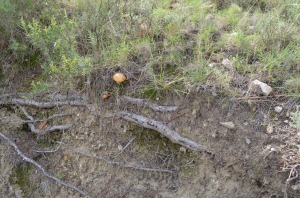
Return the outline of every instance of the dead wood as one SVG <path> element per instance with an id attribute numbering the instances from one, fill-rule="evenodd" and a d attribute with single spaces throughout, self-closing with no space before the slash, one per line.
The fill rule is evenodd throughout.
<path id="1" fill-rule="evenodd" d="M 78 106 L 86 106 L 87 104 L 88 103 L 79 100 L 65 101 L 47 102 L 40 102 L 33 100 L 22 99 L 16 98 L 3 98 L 5 99 L 0 99 L 0 105 L 20 105 L 31 106 L 41 108 L 49 108 L 60 107 L 65 105 Z"/>
<path id="2" fill-rule="evenodd" d="M 40 135 L 44 135 L 44 134 L 56 131 L 62 130 L 66 130 L 71 128 L 72 126 L 71 124 L 63 125 L 56 125 L 49 127 L 47 127 L 41 130 L 36 128 L 33 124 L 28 124 L 30 129 L 32 132 Z"/>
<path id="3" fill-rule="evenodd" d="M 55 126 L 48 127 L 41 129 L 42 130 L 36 128 L 34 124 L 28 123 L 28 125 L 30 129 L 32 132 L 40 135 L 44 135 L 44 134 L 58 130 L 66 130 L 71 128 L 72 126 L 71 124 L 61 125 L 53 125 Z M 25 110 L 25 108 L 19 105 L 18 106 L 27 118 L 32 122 L 36 122 L 34 118 Z M 62 116 L 67 114 L 56 114 L 57 117 L 59 115 Z M 50 119 L 51 117 L 51 119 L 55 117 L 54 115 L 49 118 Z"/>
<path id="4" fill-rule="evenodd" d="M 49 173 L 38 163 L 32 159 L 28 157 L 20 150 L 16 144 L 7 137 L 0 132 L 0 138 L 4 140 L 10 145 L 14 148 L 18 155 L 22 157 L 23 160 L 32 164 L 38 169 L 46 176 L 51 179 L 62 185 L 78 192 L 82 195 L 91 198 L 91 196 L 86 192 L 82 190 L 76 186 L 70 183 L 68 183 L 54 176 Z"/>
<path id="5" fill-rule="evenodd" d="M 126 96 L 122 96 L 122 100 L 123 99 L 133 104 L 137 104 L 149 107 L 150 108 L 155 111 L 165 112 L 169 112 L 176 111 L 178 107 L 176 106 L 161 106 L 154 103 L 152 103 L 146 100 L 138 98 L 134 98 Z"/>
<path id="6" fill-rule="evenodd" d="M 195 151 L 199 151 L 206 152 L 210 154 L 213 154 L 207 147 L 199 144 L 195 142 L 194 141 L 182 136 L 178 133 L 177 132 L 170 129 L 169 127 L 158 121 L 153 120 L 143 116 L 123 111 L 120 112 L 116 114 L 118 115 L 118 116 L 128 121 L 133 122 L 143 127 L 154 130 L 160 133 L 165 136 L 169 139 L 174 143 L 176 143 L 193 150 Z"/>

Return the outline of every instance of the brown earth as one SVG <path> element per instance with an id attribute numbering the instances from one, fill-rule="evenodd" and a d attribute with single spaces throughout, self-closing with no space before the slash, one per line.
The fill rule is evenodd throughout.
<path id="1" fill-rule="evenodd" d="M 172 98 L 157 102 L 169 105 L 180 105 L 179 110 L 171 113 L 160 113 L 151 111 L 145 107 L 134 106 L 126 103 L 114 106 L 115 102 L 113 97 L 98 104 L 90 104 L 87 108 L 79 107 L 61 107 L 57 112 L 71 113 L 71 116 L 55 121 L 57 123 L 71 123 L 75 126 L 69 131 L 62 133 L 57 132 L 43 136 L 31 135 L 25 124 L 15 121 L 1 121 L 1 132 L 13 139 L 23 152 L 36 160 L 54 175 L 76 185 L 88 192 L 94 197 L 177 197 L 238 198 L 243 197 L 252 198 L 275 198 L 283 197 L 285 182 L 288 176 L 288 172 L 283 173 L 279 171 L 281 156 L 280 152 L 269 152 L 270 147 L 279 146 L 282 142 L 266 133 L 265 127 L 261 127 L 261 120 L 269 116 L 262 108 L 253 112 L 246 102 L 234 100 L 203 90 L 198 89 L 182 100 L 172 100 Z M 0 148 L 0 187 L 1 197 L 81 197 L 79 194 L 48 179 L 33 167 L 21 160 L 10 146 L 1 141 Z M 201 144 L 207 146 L 215 152 L 214 156 L 187 150 L 173 143 L 155 131 L 145 129 L 114 116 L 111 111 L 119 109 L 129 111 L 159 120 L 183 135 Z M 24 117 L 17 109 L 8 106 L 4 106 L 0 109 L 1 117 Z M 31 108 L 27 108 L 28 112 L 37 117 L 41 117 L 53 114 L 53 110 L 38 110 Z M 227 129 L 218 122 L 230 122 L 235 123 L 235 129 Z M 111 164 L 96 157 L 104 157 L 112 161 L 122 162 L 122 165 Z M 48 150 L 58 149 L 50 153 L 37 153 L 32 150 Z M 299 197 L 295 191 L 289 190 L 289 197 Z M 175 173 L 160 172 L 161 170 L 171 170 Z M 137 168 L 129 168 L 124 165 L 131 164 Z M 147 167 L 153 170 L 140 170 Z"/>

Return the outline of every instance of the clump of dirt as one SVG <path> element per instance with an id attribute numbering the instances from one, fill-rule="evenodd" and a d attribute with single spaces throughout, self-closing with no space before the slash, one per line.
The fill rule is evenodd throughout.
<path id="1" fill-rule="evenodd" d="M 91 104 L 87 108 L 67 107 L 59 109 L 65 113 L 69 113 L 73 115 L 64 118 L 62 122 L 75 124 L 72 129 L 61 134 L 59 141 L 56 140 L 52 146 L 53 152 L 40 154 L 35 159 L 54 175 L 79 187 L 90 193 L 94 197 L 228 197 L 250 197 L 256 198 L 283 197 L 284 188 L 288 173 L 279 173 L 281 156 L 279 152 L 264 153 L 266 146 L 279 144 L 258 125 L 257 112 L 252 112 L 247 103 L 229 100 L 223 95 L 212 94 L 208 91 L 202 90 L 191 93 L 182 101 L 173 103 L 182 103 L 177 111 L 169 113 L 162 113 L 154 112 L 146 108 L 127 104 L 121 104 L 117 107 L 113 107 L 112 103 L 103 101 L 101 105 Z M 212 155 L 191 151 L 173 143 L 155 131 L 146 129 L 118 118 L 113 113 L 112 109 L 116 111 L 120 109 L 151 117 L 164 123 L 181 134 L 212 149 L 216 155 Z M 81 197 L 78 193 L 56 184 L 37 173 L 31 167 L 27 180 L 31 185 L 32 195 L 48 197 Z M 0 189 L 8 197 L 25 197 L 24 188 L 9 179 L 18 163 L 10 161 L 13 151 L 5 152 L 8 146 L 2 143 L 0 157 L 1 162 Z M 18 136 L 21 127 L 3 131 L 12 138 Z M 234 128 L 230 129 L 223 126 L 219 122 L 234 122 Z M 289 190 L 289 197 L 297 197 L 293 191 Z M 19 145 L 25 152 L 29 152 L 30 148 Z M 3 114 L 12 114 L 5 110 L 1 110 Z M 4 129 L 11 125 L 6 124 L 0 127 Z M 38 137 L 31 136 L 34 141 Z M 171 103 L 170 99 L 163 102 Z"/>

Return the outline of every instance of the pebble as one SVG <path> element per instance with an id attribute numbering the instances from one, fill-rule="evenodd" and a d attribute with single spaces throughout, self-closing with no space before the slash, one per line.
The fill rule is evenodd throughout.
<path id="1" fill-rule="evenodd" d="M 284 108 L 280 106 L 276 106 L 274 109 L 276 113 L 281 113 L 283 109 Z"/>
<path id="2" fill-rule="evenodd" d="M 121 151 L 123 148 L 123 146 L 119 144 L 118 146 L 118 150 Z"/>
<path id="3" fill-rule="evenodd" d="M 180 149 L 179 149 L 181 152 L 186 153 L 187 149 L 184 147 L 180 147 Z"/>
<path id="4" fill-rule="evenodd" d="M 284 123 L 287 124 L 289 123 L 289 120 L 284 120 Z"/>
<path id="5" fill-rule="evenodd" d="M 248 138 L 245 139 L 245 140 L 247 144 L 250 144 L 251 142 L 252 141 Z"/>
<path id="6" fill-rule="evenodd" d="M 232 122 L 219 122 L 221 125 L 229 129 L 234 129 L 235 127 L 234 123 Z"/>
<path id="7" fill-rule="evenodd" d="M 212 68 L 216 66 L 218 64 L 214 63 L 210 63 L 209 65 L 208 63 L 208 67 Z"/>
<path id="8" fill-rule="evenodd" d="M 267 128 L 267 132 L 268 134 L 272 134 L 274 130 L 273 126 L 270 124 L 268 124 Z"/>

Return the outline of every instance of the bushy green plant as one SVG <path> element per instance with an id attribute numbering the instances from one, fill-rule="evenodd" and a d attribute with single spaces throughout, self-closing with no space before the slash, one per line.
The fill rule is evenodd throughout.
<path id="1" fill-rule="evenodd" d="M 76 31 L 76 24 L 74 20 L 66 18 L 65 16 L 64 20 L 58 23 L 54 16 L 51 20 L 50 24 L 46 26 L 41 24 L 35 20 L 27 24 L 23 19 L 22 22 L 22 26 L 24 29 L 27 37 L 30 41 L 33 46 L 40 51 L 43 56 L 44 60 L 42 67 L 45 73 L 46 74 L 50 74 L 50 76 L 63 85 L 66 86 L 66 84 L 71 85 L 74 77 L 88 74 L 91 70 L 92 63 L 90 58 L 85 56 L 81 56 L 77 50 Z"/>

